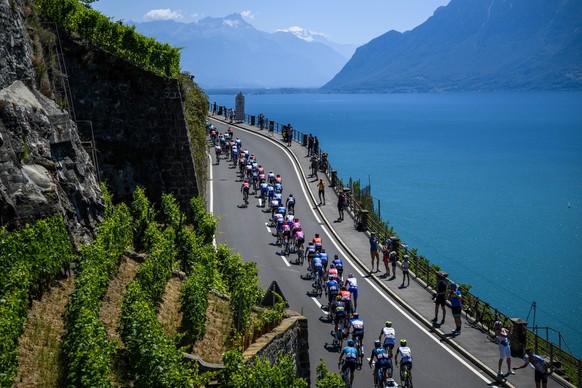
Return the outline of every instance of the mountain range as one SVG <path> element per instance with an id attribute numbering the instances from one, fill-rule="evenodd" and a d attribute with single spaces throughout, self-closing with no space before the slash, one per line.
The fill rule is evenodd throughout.
<path id="1" fill-rule="evenodd" d="M 194 75 L 198 84 L 204 88 L 280 88 L 291 87 L 318 88 L 333 77 L 349 59 L 355 48 L 347 45 L 334 44 L 320 34 L 315 34 L 297 27 L 273 33 L 258 31 L 237 13 L 221 18 L 208 17 L 194 23 L 181 23 L 173 21 L 156 21 L 140 23 L 134 23 L 138 32 L 178 47 L 182 47 L 181 63 L 182 69 Z"/>
<path id="2" fill-rule="evenodd" d="M 357 49 L 353 56 L 338 74 L 320 90 L 328 92 L 407 92 L 481 90 L 582 90 L 582 0 L 452 0 L 448 5 L 438 8 L 428 20 L 414 29 L 406 32 L 389 31 Z"/>

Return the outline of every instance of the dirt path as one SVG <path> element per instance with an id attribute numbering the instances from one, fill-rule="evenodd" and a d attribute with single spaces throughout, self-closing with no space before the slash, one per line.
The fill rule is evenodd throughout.
<path id="1" fill-rule="evenodd" d="M 158 319 L 162 325 L 165 334 L 171 338 L 174 338 L 180 327 L 182 319 L 182 314 L 179 309 L 181 305 L 179 300 L 180 292 L 183 282 L 179 278 L 172 277 L 167 284 L 165 290 L 162 300 L 158 309 Z"/>
<path id="2" fill-rule="evenodd" d="M 127 286 L 134 278 L 139 268 L 139 263 L 124 256 L 121 261 L 118 273 L 111 281 L 108 286 L 108 289 L 104 297 L 99 316 L 106 327 L 110 340 L 121 340 L 117 331 L 119 322 L 119 317 L 121 313 L 121 307 Z"/>
<path id="3" fill-rule="evenodd" d="M 70 277 L 59 282 L 43 295 L 42 301 L 34 301 L 28 315 L 28 322 L 20 339 L 18 352 L 19 356 L 19 365 L 16 378 L 13 387 L 57 387 L 59 379 L 59 356 L 62 335 L 65 333 L 63 316 L 67 304 L 74 289 L 74 278 Z"/>

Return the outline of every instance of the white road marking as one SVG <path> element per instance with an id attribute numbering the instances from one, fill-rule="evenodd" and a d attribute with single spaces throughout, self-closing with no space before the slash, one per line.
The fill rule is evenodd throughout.
<path id="1" fill-rule="evenodd" d="M 322 304 L 316 299 L 318 298 L 312 297 L 311 298 L 322 312 L 327 315 L 328 315 L 328 312 L 324 310 L 323 311 Z"/>
<path id="2" fill-rule="evenodd" d="M 286 265 L 286 266 L 290 267 L 290 264 L 287 259 L 284 255 L 280 255 L 280 256 L 283 260 Z"/>
<path id="3" fill-rule="evenodd" d="M 269 234 L 272 234 L 271 228 L 267 225 L 269 225 L 269 223 L 265 222 L 265 225 L 267 230 Z"/>
<path id="4" fill-rule="evenodd" d="M 213 214 L 213 178 L 212 159 L 210 153 L 207 152 L 208 157 L 210 161 L 209 168 L 209 183 L 210 181 L 209 190 L 209 213 Z M 216 238 L 216 233 L 214 234 L 212 243 L 215 248 L 217 247 Z"/>

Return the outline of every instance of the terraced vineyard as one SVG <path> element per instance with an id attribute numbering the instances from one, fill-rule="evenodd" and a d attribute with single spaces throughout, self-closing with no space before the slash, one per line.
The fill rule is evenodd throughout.
<path id="1" fill-rule="evenodd" d="M 245 263 L 225 246 L 216 248 L 212 245 L 216 224 L 214 217 L 206 212 L 202 198 L 192 198 L 187 214 L 181 212 L 173 196 L 164 195 L 159 209 L 151 204 L 142 188 L 135 190 L 132 203 L 114 205 L 104 188 L 106 206 L 103 221 L 99 226 L 94 242 L 75 251 L 60 215 L 10 233 L 3 229 L 0 234 L 0 386 L 158 386 L 162 387 L 203 386 L 210 381 L 232 387 L 255 386 L 298 387 L 307 386 L 306 382 L 295 377 L 292 360 L 283 356 L 276 365 L 258 360 L 249 365 L 243 363 L 240 345 L 264 327 L 282 319 L 284 310 L 282 303 L 259 314 L 253 309 L 263 295 L 254 263 Z M 197 353 L 209 362 L 224 362 L 226 368 L 219 375 L 198 372 L 197 367 L 185 359 L 183 352 Z"/>

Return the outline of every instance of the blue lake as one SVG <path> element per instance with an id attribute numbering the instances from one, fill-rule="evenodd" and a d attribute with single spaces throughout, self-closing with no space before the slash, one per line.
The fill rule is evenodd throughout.
<path id="1" fill-rule="evenodd" d="M 472 292 L 510 316 L 526 319 L 533 301 L 537 302 L 536 325 L 551 327 L 562 332 L 567 343 L 579 358 L 582 354 L 582 334 L 578 320 L 582 315 L 582 290 L 579 283 L 582 271 L 582 93 L 533 92 L 517 93 L 402 94 L 370 95 L 291 94 L 287 95 L 246 95 L 246 114 L 264 113 L 267 118 L 283 124 L 290 123 L 298 130 L 318 136 L 322 149 L 330 154 L 330 162 L 344 180 L 350 177 L 371 183 L 373 196 L 380 199 L 382 215 L 390 222 L 403 241 L 449 273 L 453 281 L 472 284 Z M 234 95 L 209 95 L 209 101 L 234 108 Z"/>

